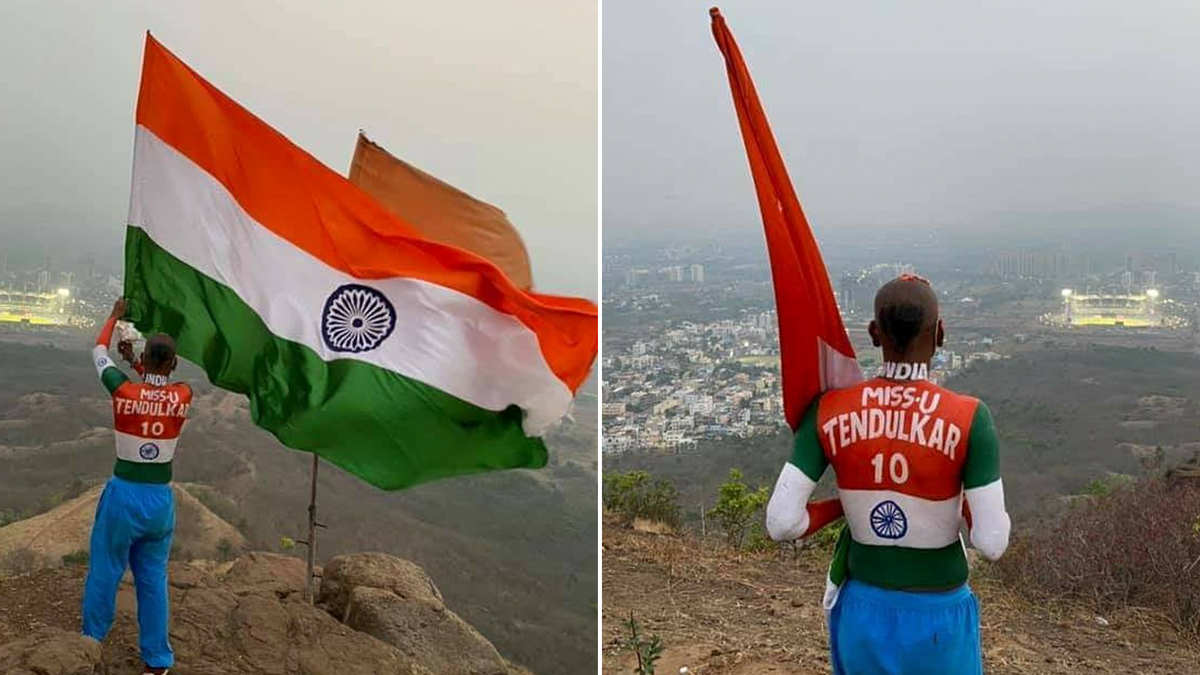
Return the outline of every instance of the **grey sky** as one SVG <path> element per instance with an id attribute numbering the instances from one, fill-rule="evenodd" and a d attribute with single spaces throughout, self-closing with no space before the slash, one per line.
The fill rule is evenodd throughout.
<path id="1" fill-rule="evenodd" d="M 127 207 L 135 103 L 144 33 L 146 29 L 217 86 L 341 174 L 346 173 L 358 128 L 401 157 L 504 209 L 522 233 L 531 254 L 536 286 L 543 291 L 596 297 L 597 129 L 597 8 L 594 0 L 530 0 L 521 2 L 353 0 L 193 1 L 171 0 L 3 0 L 0 37 L 0 236 L 10 235 L 13 227 L 72 227 L 82 243 L 111 238 L 116 260 Z"/>
<path id="2" fill-rule="evenodd" d="M 799 194 L 815 227 L 984 223 L 999 211 L 1046 212 L 1137 204 L 1168 204 L 1191 209 L 1200 207 L 1200 85 L 1200 3 L 1178 1 L 1142 2 L 1081 0 L 978 2 L 802 2 L 757 0 L 722 7 L 746 59 Z M 653 230 L 706 232 L 759 220 L 722 61 L 711 36 L 706 1 L 641 2 L 609 0 L 603 12 L 603 202 L 605 239 Z"/>

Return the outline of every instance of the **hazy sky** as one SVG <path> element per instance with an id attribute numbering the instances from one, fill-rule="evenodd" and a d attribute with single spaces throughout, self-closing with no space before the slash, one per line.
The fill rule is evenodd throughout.
<path id="1" fill-rule="evenodd" d="M 65 212 L 83 242 L 111 237 L 117 257 L 127 210 L 136 93 L 146 29 L 223 91 L 344 176 L 359 128 L 400 157 L 504 209 L 520 230 L 531 253 L 536 287 L 544 291 L 596 296 L 597 132 L 597 7 L 594 0 L 565 0 L 399 2 L 395 0 L 286 0 L 245 2 L 241 0 L 4 0 L 0 15 L 0 237 L 17 227 L 38 227 L 40 218 L 56 224 Z"/>
<path id="2" fill-rule="evenodd" d="M 803 2 L 729 2 L 722 10 L 743 52 L 803 204 L 817 230 L 840 225 L 903 226 L 931 223 L 977 226 L 1002 211 L 1044 212 L 1150 203 L 1200 208 L 1200 3 L 1179 1 L 1007 0 L 1000 2 Z M 707 2 L 608 2 L 603 9 L 603 211 L 605 237 L 656 230 L 727 230 L 759 221 L 722 60 L 711 36 Z"/>

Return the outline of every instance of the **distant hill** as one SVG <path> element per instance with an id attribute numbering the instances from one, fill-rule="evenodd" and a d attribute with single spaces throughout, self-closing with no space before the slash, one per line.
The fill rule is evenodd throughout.
<path id="1" fill-rule="evenodd" d="M 89 541 L 97 505 L 103 486 L 97 485 L 80 496 L 65 502 L 50 511 L 0 527 L 0 576 L 9 576 L 61 565 L 64 558 L 89 551 Z M 246 546 L 247 540 L 235 527 L 214 514 L 182 484 L 175 484 L 174 489 L 176 500 L 176 529 L 173 539 L 174 556 L 178 559 L 202 558 L 215 560 L 227 557 Z"/>

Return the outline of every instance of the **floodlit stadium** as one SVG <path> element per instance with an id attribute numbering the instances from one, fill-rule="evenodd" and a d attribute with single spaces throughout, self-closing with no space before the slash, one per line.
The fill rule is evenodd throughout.
<path id="1" fill-rule="evenodd" d="M 11 323 L 39 326 L 66 326 L 70 321 L 71 316 L 67 309 L 70 293 L 68 289 L 63 288 L 49 293 L 8 290 L 0 289 L 0 324 Z"/>
<path id="2" fill-rule="evenodd" d="M 1157 289 L 1149 289 L 1140 294 L 1095 294 L 1077 293 L 1065 288 L 1062 292 L 1063 303 L 1061 312 L 1049 317 L 1052 323 L 1061 325 L 1139 328 L 1162 327 L 1178 327 L 1179 320 L 1170 312 L 1171 301 L 1161 297 Z"/>

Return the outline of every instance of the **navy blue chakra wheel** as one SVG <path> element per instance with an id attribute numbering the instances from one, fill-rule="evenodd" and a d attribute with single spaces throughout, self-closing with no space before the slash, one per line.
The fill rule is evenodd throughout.
<path id="1" fill-rule="evenodd" d="M 159 457 L 160 451 L 159 447 L 156 444 L 148 442 L 139 447 L 139 453 L 140 457 L 145 460 L 153 460 Z"/>
<path id="2" fill-rule="evenodd" d="M 887 500 L 875 505 L 870 514 L 870 523 L 875 534 L 882 538 L 889 539 L 899 539 L 906 534 L 908 525 L 906 516 L 897 503 L 891 500 Z"/>
<path id="3" fill-rule="evenodd" d="M 384 295 L 375 289 L 359 284 L 345 284 L 336 289 L 327 300 L 321 318 L 321 331 L 324 342 L 332 351 L 359 353 L 377 348 L 393 331 L 396 323 L 396 312 L 394 307 Z"/>

